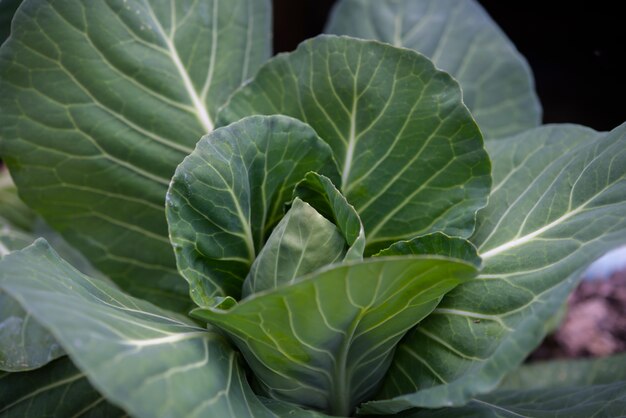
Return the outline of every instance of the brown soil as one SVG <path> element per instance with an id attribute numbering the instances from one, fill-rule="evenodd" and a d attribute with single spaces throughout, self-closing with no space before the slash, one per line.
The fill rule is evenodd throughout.
<path id="1" fill-rule="evenodd" d="M 531 360 L 562 358 L 592 357 L 603 356 L 626 351 L 626 269 L 615 273 L 608 279 L 588 280 L 583 282 L 571 296 L 568 302 L 568 311 L 564 320 L 557 331 L 546 339 L 542 344 L 531 356 Z"/>

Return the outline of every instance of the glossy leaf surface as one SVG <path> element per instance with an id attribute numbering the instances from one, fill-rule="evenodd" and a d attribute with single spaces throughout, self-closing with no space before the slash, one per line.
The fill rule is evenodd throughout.
<path id="1" fill-rule="evenodd" d="M 176 271 L 174 255 L 169 244 L 163 206 L 169 181 L 176 167 L 192 149 L 200 137 L 213 129 L 217 108 L 225 102 L 230 93 L 249 77 L 270 54 L 270 2 L 266 0 L 193 1 L 127 0 L 106 0 L 88 4 L 79 0 L 25 0 L 15 17 L 13 35 L 0 51 L 0 153 L 8 165 L 26 203 L 35 209 L 74 246 L 81 249 L 93 264 L 132 294 L 180 311 L 188 307 L 187 287 Z"/>
<path id="2" fill-rule="evenodd" d="M 252 265 L 251 269 L 243 284 L 243 296 L 274 288 L 292 283 L 300 277 L 327 265 L 339 262 L 344 259 L 347 249 L 347 243 L 338 228 L 309 205 L 301 200 L 296 198 L 285 216 L 275 228 Z"/>

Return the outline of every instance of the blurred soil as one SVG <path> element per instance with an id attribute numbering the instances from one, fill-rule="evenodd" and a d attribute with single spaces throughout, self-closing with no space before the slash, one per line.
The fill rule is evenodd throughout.
<path id="1" fill-rule="evenodd" d="M 585 280 L 571 296 L 568 302 L 568 310 L 565 318 L 556 332 L 547 338 L 537 350 L 530 357 L 531 361 L 546 359 L 590 357 L 598 357 L 626 351 L 626 269 L 613 273 L 609 279 Z"/>

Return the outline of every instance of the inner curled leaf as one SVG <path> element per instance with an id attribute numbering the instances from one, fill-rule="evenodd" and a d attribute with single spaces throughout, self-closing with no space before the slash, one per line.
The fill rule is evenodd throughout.
<path id="1" fill-rule="evenodd" d="M 312 207 L 296 197 L 291 208 L 275 229 L 253 264 L 249 274 L 244 282 L 242 294 L 244 298 L 253 293 L 277 287 L 281 285 L 291 283 L 298 278 L 319 268 L 342 260 L 346 253 L 347 248 L 345 240 L 337 227 L 321 215 Z"/>

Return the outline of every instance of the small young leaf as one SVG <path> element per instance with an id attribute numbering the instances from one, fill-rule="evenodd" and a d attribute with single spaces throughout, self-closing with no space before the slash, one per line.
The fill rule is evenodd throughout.
<path id="1" fill-rule="evenodd" d="M 245 297 L 258 292 L 271 289 L 294 282 L 298 278 L 327 265 L 341 261 L 346 256 L 347 244 L 344 238 L 335 225 L 321 215 L 312 207 L 297 197 L 285 216 L 275 228 L 252 265 L 250 271 L 243 284 L 242 296 Z"/>
<path id="2" fill-rule="evenodd" d="M 365 246 L 365 236 L 364 229 L 359 216 L 353 206 L 349 204 L 345 197 L 340 193 L 330 179 L 317 173 L 311 172 L 306 175 L 304 180 L 297 184 L 294 190 L 294 196 L 298 197 L 310 204 L 320 213 L 333 222 L 341 232 L 349 247 L 344 260 L 362 260 Z"/>

